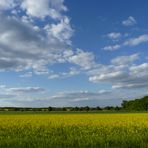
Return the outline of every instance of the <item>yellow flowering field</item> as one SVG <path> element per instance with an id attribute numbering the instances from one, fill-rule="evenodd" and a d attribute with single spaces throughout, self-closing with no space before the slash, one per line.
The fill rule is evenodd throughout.
<path id="1" fill-rule="evenodd" d="M 102 148 L 123 148 L 148 148 L 148 114 L 146 113 L 112 114 L 99 114 L 95 113 L 81 114 L 60 114 L 55 114 L 10 114 L 12 115 L 4 114 L 0 114 L 0 148 L 78 148 L 95 148 L 93 147 Z"/>

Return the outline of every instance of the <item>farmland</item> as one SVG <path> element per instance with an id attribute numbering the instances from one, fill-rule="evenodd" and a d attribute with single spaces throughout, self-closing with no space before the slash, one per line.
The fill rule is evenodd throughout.
<path id="1" fill-rule="evenodd" d="M 80 148 L 103 147 L 101 148 L 107 147 L 111 147 L 115 148 L 117 147 L 124 148 L 128 147 L 132 148 L 144 147 L 148 147 L 148 113 L 111 113 L 113 114 L 107 113 L 102 114 L 96 113 L 88 113 L 84 114 L 80 113 L 78 114 L 74 113 L 70 114 L 66 113 L 61 113 L 37 114 L 15 114 L 11 114 L 0 114 L 0 147 L 5 148 L 54 148 L 63 148 L 67 147 L 74 148 Z"/>

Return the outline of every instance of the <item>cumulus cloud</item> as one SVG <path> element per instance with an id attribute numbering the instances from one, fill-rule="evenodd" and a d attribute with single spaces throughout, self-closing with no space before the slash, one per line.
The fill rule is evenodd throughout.
<path id="1" fill-rule="evenodd" d="M 61 13 L 59 12 L 64 11 L 68 10 L 67 9 L 65 5 L 64 7 L 63 0 L 37 0 L 39 1 L 33 0 L 23 0 L 22 4 L 21 5 L 21 6 L 26 12 L 29 16 L 41 18 L 46 18 L 44 17 L 49 16 L 53 18 L 53 19 L 57 19 L 61 18 Z"/>
<path id="2" fill-rule="evenodd" d="M 0 3 L 0 10 L 5 10 L 14 8 L 17 4 L 17 0 L 1 0 Z"/>
<path id="3" fill-rule="evenodd" d="M 2 0 L 0 3 L 1 8 L 0 9 L 1 13 L 0 14 L 0 21 L 1 19 L 0 28 L 0 71 L 28 71 L 28 70 L 32 71 L 36 74 L 40 75 L 42 74 L 47 75 L 50 73 L 49 66 L 55 63 L 60 63 L 67 62 L 65 53 L 71 51 L 72 53 L 71 44 L 71 37 L 73 34 L 73 30 L 70 23 L 70 19 L 66 16 L 61 13 L 67 10 L 63 3 L 63 0 L 46 0 L 37 2 L 35 1 L 22 0 L 24 1 L 11 0 L 7 3 Z M 33 19 L 29 18 L 32 13 L 39 16 L 38 20 L 43 21 L 41 17 L 45 17 L 47 14 L 37 14 L 40 13 L 36 10 L 29 10 L 32 9 L 40 9 L 41 6 L 43 10 L 45 5 L 49 10 L 53 9 L 57 11 L 62 17 L 55 21 L 56 22 L 51 21 L 45 22 L 43 27 L 37 25 Z M 23 7 L 28 15 L 24 15 L 20 17 L 17 13 L 14 16 L 13 14 L 7 15 L 3 12 L 7 9 L 11 9 L 12 12 L 14 6 L 19 6 L 19 11 L 23 11 L 22 8 Z M 51 16 L 46 16 L 54 19 L 52 13 Z M 40 2 L 43 5 L 39 5 Z M 42 13 L 45 11 L 40 11 Z M 2 8 L 3 5 L 3 10 Z"/>
<path id="4" fill-rule="evenodd" d="M 95 58 L 93 53 L 89 52 L 85 52 L 79 49 L 74 50 L 73 51 L 71 47 L 72 43 L 71 38 L 74 31 L 71 26 L 70 20 L 65 14 L 64 16 L 62 12 L 67 10 L 63 0 L 45 0 L 36 2 L 35 0 L 32 1 L 24 0 L 22 2 L 15 0 L 9 2 L 18 7 L 20 12 L 23 11 L 27 12 L 21 16 L 17 14 L 17 11 L 13 16 L 13 13 L 8 16 L 4 13 L 0 14 L 0 20 L 2 20 L 0 26 L 0 71 L 11 71 L 24 72 L 25 74 L 19 77 L 30 77 L 34 74 L 39 75 L 46 75 L 50 79 L 67 77 L 79 74 L 79 70 L 72 69 L 67 72 L 63 72 L 59 73 L 51 72 L 50 65 L 64 63 L 69 63 L 79 67 L 83 70 L 91 69 L 95 64 Z M 41 22 L 43 21 L 45 26 L 41 26 L 36 23 L 36 19 Z M 49 17 L 55 21 L 51 21 L 44 22 L 45 17 Z M 12 12 L 13 8 L 10 4 L 10 7 L 4 6 L 7 9 L 11 9 Z M 55 12 L 58 14 L 56 18 L 51 12 Z M 6 2 L 2 1 L 1 4 Z M 4 10 L 0 9 L 3 12 Z"/>
<path id="5" fill-rule="evenodd" d="M 133 71 L 131 72 L 140 76 L 142 75 L 146 75 L 148 71 L 148 63 L 143 63 L 143 64 L 131 66 L 130 69 L 130 71 Z"/>
<path id="6" fill-rule="evenodd" d="M 71 37 L 73 33 L 73 31 L 70 25 L 70 21 L 68 17 L 64 17 L 60 22 L 61 23 L 48 25 L 45 26 L 45 30 L 47 31 L 49 38 L 52 36 L 61 42 L 65 42 L 70 45 L 71 43 L 71 41 L 69 40 Z"/>
<path id="7" fill-rule="evenodd" d="M 100 65 L 97 70 L 97 68 L 89 71 L 89 75 L 90 75 L 89 79 L 91 82 L 98 83 L 102 82 L 104 83 L 108 83 L 112 85 L 112 88 L 122 88 L 126 89 L 131 88 L 139 88 L 148 87 L 148 74 L 147 76 L 148 71 L 148 67 L 147 63 L 139 64 L 140 65 L 133 64 L 135 61 L 139 59 L 139 55 L 137 54 L 132 54 L 134 55 L 127 56 L 123 56 L 112 59 L 110 65 Z"/>
<path id="8" fill-rule="evenodd" d="M 26 25 L 22 23 L 15 19 L 11 18 L 6 18 L 6 16 L 1 16 L 0 19 L 3 20 L 0 25 L 0 58 L 4 66 L 5 65 L 7 66 L 1 67 L 1 70 L 21 70 L 29 68 L 32 64 L 35 59 L 41 59 L 41 55 L 42 56 L 46 53 L 42 52 L 42 49 L 46 49 L 45 52 L 47 52 L 47 48 L 44 45 L 44 43 L 39 36 L 39 34 L 31 28 L 31 26 Z"/>
<path id="9" fill-rule="evenodd" d="M 137 24 L 137 22 L 133 16 L 129 16 L 127 20 L 122 21 L 122 24 L 125 26 L 132 26 L 136 24 Z"/>
<path id="10" fill-rule="evenodd" d="M 92 68 L 94 65 L 95 67 L 95 58 L 93 53 L 91 52 L 85 52 L 79 49 L 78 49 L 75 54 L 69 57 L 68 60 L 69 62 L 80 66 L 82 69 L 87 69 L 85 70 Z"/>

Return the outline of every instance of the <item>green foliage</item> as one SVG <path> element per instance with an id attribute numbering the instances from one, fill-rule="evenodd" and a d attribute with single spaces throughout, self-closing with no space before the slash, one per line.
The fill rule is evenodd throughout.
<path id="1" fill-rule="evenodd" d="M 148 111 L 148 96 L 146 96 L 140 99 L 137 99 L 128 101 L 124 100 L 122 104 L 123 109 L 131 111 Z"/>

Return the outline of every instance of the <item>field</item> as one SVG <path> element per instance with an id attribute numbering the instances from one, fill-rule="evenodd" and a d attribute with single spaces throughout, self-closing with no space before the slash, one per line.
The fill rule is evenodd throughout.
<path id="1" fill-rule="evenodd" d="M 117 114 L 108 114 L 110 113 L 102 114 L 92 113 L 84 114 L 61 114 L 0 114 L 0 148 L 91 148 L 95 147 L 104 148 L 148 148 L 148 113 L 135 113 L 123 114 L 125 113 Z"/>

